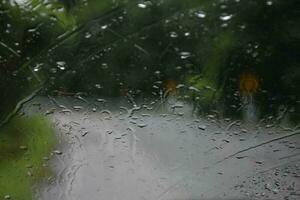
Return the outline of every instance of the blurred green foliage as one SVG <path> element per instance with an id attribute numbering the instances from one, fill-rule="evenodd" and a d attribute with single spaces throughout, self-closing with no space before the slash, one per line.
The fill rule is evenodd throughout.
<path id="1" fill-rule="evenodd" d="M 0 197 L 2 198 L 7 195 L 11 196 L 12 199 L 25 200 L 32 200 L 32 186 L 44 177 L 49 177 L 50 173 L 49 169 L 41 165 L 46 161 L 42 158 L 49 155 L 48 154 L 55 143 L 55 135 L 53 134 L 53 130 L 49 122 L 44 118 L 40 116 L 35 116 L 30 118 L 20 117 L 14 119 L 6 126 L 0 129 Z"/>
<path id="2" fill-rule="evenodd" d="M 271 1 L 253 0 L 244 1 L 226 0 L 167 0 L 153 1 L 121 0 L 69 0 L 49 1 L 35 0 L 13 1 L 27 3 L 12 3 L 12 1 L 5 0 L 1 2 L 0 15 L 0 56 L 0 89 L 3 95 L 0 102 L 2 116 L 6 115 L 18 101 L 45 82 L 49 93 L 53 89 L 71 92 L 84 92 L 90 95 L 103 95 L 118 96 L 130 91 L 133 95 L 159 95 L 159 91 L 152 88 L 155 83 L 170 80 L 200 89 L 207 86 L 214 90 L 204 90 L 199 95 L 199 104 L 210 105 L 223 104 L 227 113 L 235 112 L 242 102 L 235 94 L 239 92 L 239 75 L 247 71 L 256 74 L 260 80 L 260 87 L 255 98 L 260 105 L 263 113 L 276 112 L 278 105 L 288 105 L 289 109 L 299 110 L 300 73 L 299 60 L 300 23 L 299 16 L 300 7 L 298 0 L 275 0 Z"/>

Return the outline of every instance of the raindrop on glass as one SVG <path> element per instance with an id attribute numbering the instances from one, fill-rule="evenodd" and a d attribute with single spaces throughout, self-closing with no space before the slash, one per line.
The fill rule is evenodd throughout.
<path id="1" fill-rule="evenodd" d="M 171 38 L 177 38 L 178 36 L 179 35 L 175 32 L 171 32 L 170 35 Z"/>
<path id="2" fill-rule="evenodd" d="M 66 68 L 66 62 L 62 61 L 58 61 L 57 63 L 56 61 L 57 67 L 58 68 L 61 70 L 65 70 Z"/>
<path id="3" fill-rule="evenodd" d="M 107 29 L 108 25 L 105 25 L 101 26 L 101 29 L 103 30 Z"/>
<path id="4" fill-rule="evenodd" d="M 91 38 L 92 34 L 91 36 L 91 33 L 87 32 L 85 34 L 85 38 L 88 38 L 86 39 Z"/>
<path id="5" fill-rule="evenodd" d="M 186 59 L 190 57 L 191 55 L 191 53 L 189 52 L 180 52 L 181 59 Z"/>
<path id="6" fill-rule="evenodd" d="M 95 84 L 95 86 L 97 89 L 101 89 L 103 87 L 99 84 Z"/>
<path id="7" fill-rule="evenodd" d="M 220 15 L 220 20 L 225 21 L 230 21 L 228 20 L 232 19 L 233 15 L 222 15 L 221 17 Z"/>
<path id="8" fill-rule="evenodd" d="M 273 3 L 272 1 L 268 1 L 267 0 L 266 5 L 270 6 L 274 4 Z"/>
<path id="9" fill-rule="evenodd" d="M 138 6 L 140 8 L 146 8 L 147 6 L 147 5 L 143 3 L 139 3 Z"/>
<path id="10" fill-rule="evenodd" d="M 199 11 L 194 14 L 199 18 L 205 18 L 206 17 L 206 13 L 202 11 Z"/>
<path id="11" fill-rule="evenodd" d="M 37 72 L 42 68 L 40 67 L 44 64 L 39 63 L 41 64 L 37 64 L 33 69 L 34 72 Z"/>

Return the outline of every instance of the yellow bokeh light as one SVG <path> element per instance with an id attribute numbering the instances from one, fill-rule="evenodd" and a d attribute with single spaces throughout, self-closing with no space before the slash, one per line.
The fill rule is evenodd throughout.
<path id="1" fill-rule="evenodd" d="M 258 88 L 259 84 L 259 82 L 257 76 L 251 73 L 245 73 L 240 76 L 240 80 L 239 84 L 241 92 L 245 94 L 252 94 L 256 92 Z"/>
<path id="2" fill-rule="evenodd" d="M 170 94 L 174 94 L 176 92 L 176 88 L 177 84 L 176 81 L 172 80 L 167 80 L 164 84 L 164 86 L 165 90 L 169 92 Z"/>

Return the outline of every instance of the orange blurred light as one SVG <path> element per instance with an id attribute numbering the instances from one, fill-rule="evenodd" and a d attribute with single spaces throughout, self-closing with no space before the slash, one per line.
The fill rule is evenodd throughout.
<path id="1" fill-rule="evenodd" d="M 245 94 L 252 94 L 256 92 L 258 88 L 259 84 L 259 82 L 257 76 L 251 73 L 245 73 L 240 76 L 240 81 L 239 85 L 240 87 L 240 91 Z"/>
<path id="2" fill-rule="evenodd" d="M 164 86 L 165 90 L 172 94 L 174 94 L 176 91 L 176 85 L 177 87 L 176 81 L 172 80 L 166 80 L 168 81 L 164 82 Z"/>

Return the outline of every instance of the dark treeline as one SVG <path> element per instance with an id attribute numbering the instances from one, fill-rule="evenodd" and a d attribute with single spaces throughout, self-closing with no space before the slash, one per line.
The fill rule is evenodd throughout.
<path id="1" fill-rule="evenodd" d="M 241 75 L 248 74 L 258 80 L 258 89 L 252 94 L 262 113 L 270 115 L 277 113 L 278 109 L 285 107 L 295 120 L 299 119 L 300 66 L 300 29 L 300 6 L 298 0 L 276 0 L 272 1 L 252 0 L 242 1 L 234 0 L 184 0 L 139 1 L 103 0 L 77 1 L 71 0 L 49 1 L 36 0 L 28 1 L 4 1 L 0 4 L 0 61 L 1 119 L 8 115 L 19 101 L 40 87 L 47 93 L 71 94 L 81 92 L 92 95 L 120 96 L 130 92 L 133 96 L 159 96 L 161 91 L 176 90 L 176 94 L 194 100 L 205 111 L 222 105 L 224 113 L 237 114 L 243 103 L 239 84 Z M 185 86 L 175 88 L 180 84 Z"/>

